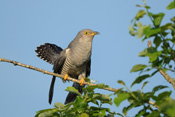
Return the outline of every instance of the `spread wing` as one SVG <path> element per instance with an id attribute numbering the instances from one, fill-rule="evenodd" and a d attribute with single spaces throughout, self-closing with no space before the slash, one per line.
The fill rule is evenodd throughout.
<path id="1" fill-rule="evenodd" d="M 47 43 L 46 43 L 43 45 L 38 46 L 36 50 L 35 51 L 37 54 L 37 56 L 45 61 L 51 63 L 49 64 L 54 64 L 55 60 L 57 60 L 60 54 L 63 49 L 62 48 L 57 46 L 58 45 Z"/>

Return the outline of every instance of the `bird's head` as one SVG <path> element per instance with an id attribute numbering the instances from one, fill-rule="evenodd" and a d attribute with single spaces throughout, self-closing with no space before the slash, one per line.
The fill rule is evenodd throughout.
<path id="1" fill-rule="evenodd" d="M 84 29 L 82 30 L 76 35 L 82 39 L 86 40 L 86 41 L 90 40 L 89 41 L 91 40 L 92 42 L 93 37 L 96 35 L 101 34 L 99 32 L 93 31 L 89 29 Z"/>

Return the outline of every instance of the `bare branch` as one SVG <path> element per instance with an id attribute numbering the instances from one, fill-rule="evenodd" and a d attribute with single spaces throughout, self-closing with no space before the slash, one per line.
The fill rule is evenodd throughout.
<path id="1" fill-rule="evenodd" d="M 62 75 L 51 72 L 38 68 L 34 67 L 30 65 L 23 64 L 16 61 L 8 60 L 9 59 L 0 58 L 0 62 L 6 62 L 14 64 L 16 67 L 16 65 L 30 69 L 41 72 L 45 74 L 46 74 L 58 77 L 62 79 L 64 79 L 64 76 Z M 122 89 L 117 89 L 109 87 L 107 88 L 103 88 L 101 89 L 107 90 L 113 92 L 117 92 L 121 90 Z M 76 79 L 69 77 L 68 76 L 67 80 L 72 81 L 78 83 L 80 83 L 80 81 Z M 98 85 L 96 84 L 91 83 L 85 82 L 82 84 L 91 86 L 94 85 Z M 157 107 L 154 103 L 155 102 L 149 101 L 149 104 L 154 105 L 152 106 Z"/>
<path id="2" fill-rule="evenodd" d="M 155 105 L 155 103 L 151 101 L 147 102 L 157 108 L 159 108 L 159 106 Z"/>
<path id="3" fill-rule="evenodd" d="M 58 77 L 62 79 L 64 79 L 64 76 L 62 75 L 51 72 L 38 68 L 34 67 L 30 65 L 23 64 L 16 61 L 8 60 L 9 59 L 0 58 L 0 62 L 6 62 L 14 64 L 16 67 L 16 65 L 24 67 L 30 69 L 41 72 L 45 74 L 46 74 Z M 109 87 L 107 88 L 102 88 L 109 91 L 116 92 L 122 89 L 117 89 Z M 67 80 L 72 81 L 76 83 L 80 83 L 80 81 L 76 79 L 69 77 L 68 76 Z M 98 85 L 96 84 L 91 83 L 85 82 L 82 84 L 91 86 L 94 85 Z"/>

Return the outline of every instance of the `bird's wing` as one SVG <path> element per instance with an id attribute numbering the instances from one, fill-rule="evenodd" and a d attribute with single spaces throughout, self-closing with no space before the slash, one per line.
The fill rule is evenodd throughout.
<path id="1" fill-rule="evenodd" d="M 66 49 L 62 51 L 61 52 L 58 58 L 55 60 L 53 68 L 55 74 L 56 73 L 61 74 L 61 71 L 63 67 L 64 63 L 66 59 L 66 53 L 67 49 Z M 53 96 L 54 89 L 54 85 L 56 78 L 57 77 L 53 76 L 52 81 L 50 86 L 49 95 L 49 103 L 51 104 Z"/>
<path id="2" fill-rule="evenodd" d="M 63 66 L 66 59 L 67 53 L 68 48 L 66 49 L 65 49 L 60 53 L 59 57 L 55 60 L 53 68 L 54 72 L 55 73 L 59 73 L 60 74 Z"/>
<path id="3" fill-rule="evenodd" d="M 62 48 L 57 46 L 58 45 L 47 43 L 46 43 L 43 45 L 38 46 L 36 50 L 35 51 L 37 54 L 37 56 L 45 61 L 51 63 L 49 64 L 54 64 L 55 60 L 58 60 L 56 59 L 60 56 L 59 55 L 63 49 Z"/>

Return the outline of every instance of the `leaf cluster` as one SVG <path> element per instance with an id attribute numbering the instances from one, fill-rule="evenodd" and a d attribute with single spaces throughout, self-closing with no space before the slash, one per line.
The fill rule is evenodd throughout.
<path id="1" fill-rule="evenodd" d="M 147 81 L 143 83 L 141 89 L 135 90 L 137 91 L 132 91 L 131 89 L 135 84 L 140 83 L 144 80 L 144 78 L 148 77 L 146 74 L 145 76 L 141 76 L 137 78 L 143 78 L 143 80 L 139 79 L 141 80 L 136 79 L 132 84 L 130 88 L 130 89 L 126 86 L 124 82 L 120 80 L 118 83 L 124 86 L 126 90 L 124 91 L 125 90 L 120 91 L 114 99 L 114 102 L 117 107 L 119 107 L 122 102 L 127 100 L 129 103 L 129 105 L 124 107 L 123 110 L 123 115 L 120 113 L 116 113 L 119 115 L 123 117 L 125 116 L 129 116 L 128 113 L 131 109 L 136 108 L 140 109 L 139 110 L 137 114 L 136 112 L 136 117 L 145 116 L 151 117 L 156 116 L 163 116 L 161 115 L 168 116 L 175 116 L 174 109 L 175 111 L 175 100 L 174 100 L 170 98 L 171 92 L 172 91 L 164 91 L 162 92 L 160 91 L 164 89 L 169 87 L 167 86 L 161 85 L 153 87 L 152 91 L 148 92 L 143 92 L 143 88 L 145 87 L 148 82 Z M 156 103 L 152 104 L 150 101 L 151 100 Z"/>
<path id="2" fill-rule="evenodd" d="M 155 74 L 161 70 L 165 72 L 169 71 L 173 73 L 175 72 L 175 66 L 173 66 L 175 61 L 175 51 L 174 47 L 175 43 L 175 17 L 172 17 L 170 21 L 168 23 L 161 25 L 161 23 L 165 15 L 164 13 L 154 13 L 150 12 L 151 7 L 146 5 L 146 4 L 145 0 L 144 1 L 144 5 L 138 5 L 136 6 L 141 8 L 136 15 L 132 21 L 129 27 L 129 31 L 132 36 L 135 36 L 143 41 L 149 39 L 148 43 L 148 47 L 139 53 L 139 57 L 148 57 L 149 59 L 149 63 L 147 64 L 138 64 L 133 66 L 130 72 L 139 72 L 139 76 L 135 79 L 129 88 L 125 85 L 124 81 L 118 81 L 118 83 L 124 86 L 126 90 L 124 90 L 120 91 L 114 99 L 114 103 L 118 108 L 122 102 L 127 100 L 129 103 L 129 105 L 124 107 L 123 110 L 123 114 L 125 115 L 119 114 L 117 115 L 124 116 L 128 116 L 128 111 L 129 111 L 134 108 L 138 108 L 139 110 L 137 114 L 135 115 L 136 117 L 145 116 L 152 117 L 157 116 L 155 117 L 164 116 L 171 116 L 171 117 L 175 116 L 175 112 L 174 114 L 175 108 L 175 100 L 170 97 L 170 96 L 172 92 L 171 90 L 167 91 L 162 90 L 169 87 L 161 84 L 159 86 L 155 86 L 152 90 L 152 91 L 147 92 L 143 92 L 144 87 L 149 83 L 147 78 L 151 79 Z M 147 16 L 150 20 L 151 24 L 144 24 L 140 21 Z M 172 1 L 167 7 L 168 10 L 173 9 L 175 9 L 175 1 Z M 132 91 L 132 87 L 137 84 L 142 84 L 140 89 L 136 90 L 137 91 Z M 151 42 L 152 39 L 153 45 Z"/>
<path id="3" fill-rule="evenodd" d="M 151 7 L 146 5 L 146 3 L 143 5 L 137 5 L 137 6 L 142 8 L 143 9 L 139 10 L 135 17 L 131 22 L 130 26 L 129 27 L 129 31 L 132 36 L 137 36 L 137 38 L 141 38 L 143 42 L 144 41 L 148 39 L 151 39 L 154 44 L 155 45 L 150 44 L 147 49 L 146 47 L 143 51 L 142 50 L 139 54 L 140 57 L 147 57 L 149 58 L 149 62 L 150 64 L 148 66 L 142 65 L 142 67 L 147 68 L 146 71 L 148 71 L 152 69 L 152 68 L 161 67 L 161 69 L 166 70 L 168 70 L 174 72 L 175 70 L 175 65 L 173 68 L 172 63 L 174 63 L 175 61 L 175 51 L 174 47 L 175 43 L 175 17 L 172 17 L 170 21 L 170 22 L 167 23 L 163 25 L 161 25 L 161 23 L 165 15 L 165 14 L 161 12 L 156 14 L 149 11 L 151 8 Z M 140 20 L 146 16 L 149 18 L 152 24 L 142 24 Z M 169 9 L 173 9 L 175 8 L 174 3 L 174 1 L 167 6 L 168 11 Z M 138 65 L 136 67 L 135 65 L 131 71 L 131 72 L 135 72 Z M 140 68 L 141 66 L 141 65 L 139 66 Z"/>
<path id="4" fill-rule="evenodd" d="M 72 92 L 77 94 L 78 95 L 76 101 L 74 102 L 69 103 L 66 105 L 63 104 L 58 102 L 59 103 L 55 103 L 55 108 L 42 110 L 38 111 L 35 117 L 56 117 L 70 117 L 68 116 L 75 117 L 112 117 L 116 114 L 115 112 L 111 112 L 109 108 L 107 108 L 103 107 L 103 104 L 107 104 L 112 105 L 112 100 L 109 95 L 99 94 L 101 93 L 96 93 L 93 91 L 97 88 L 103 88 L 108 87 L 103 84 L 99 84 L 97 85 L 87 86 L 84 88 L 83 89 L 83 95 L 78 92 L 78 90 L 73 87 L 67 87 L 66 91 Z"/>

